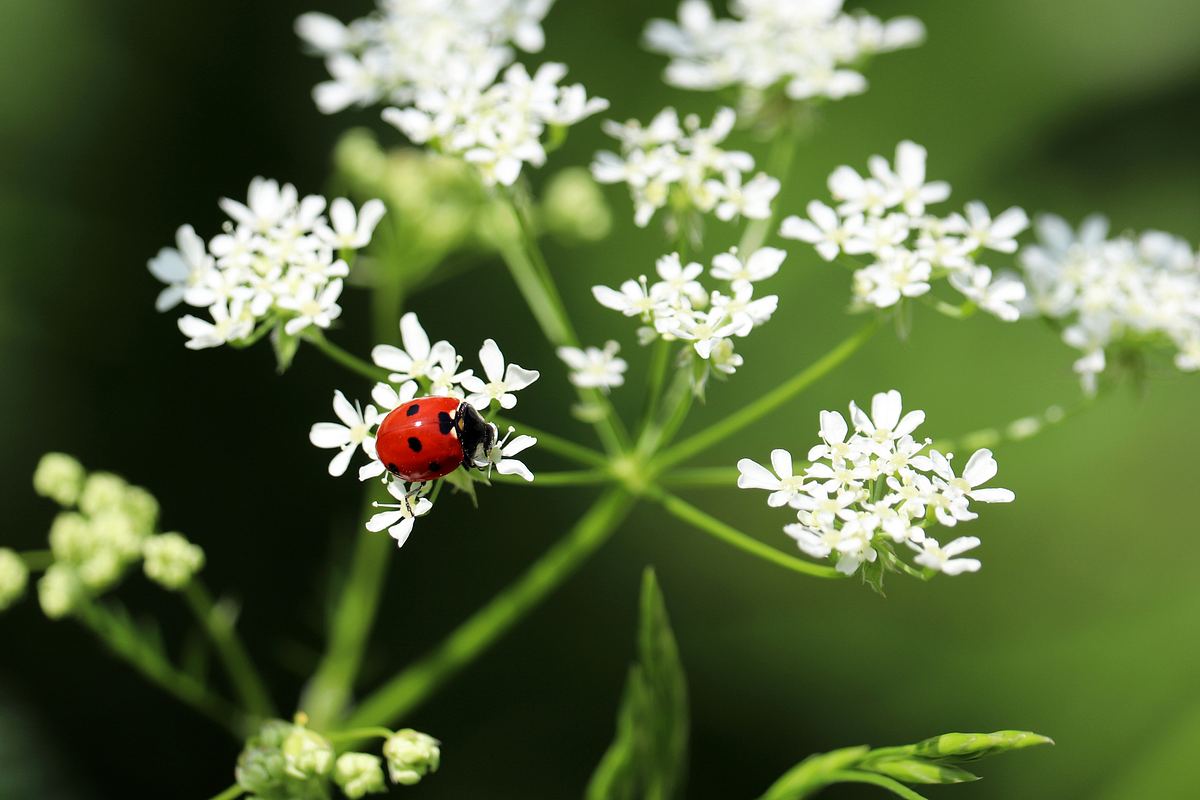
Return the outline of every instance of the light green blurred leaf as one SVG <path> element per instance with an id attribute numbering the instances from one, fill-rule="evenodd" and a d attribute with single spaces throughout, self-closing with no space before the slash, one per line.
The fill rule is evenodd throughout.
<path id="1" fill-rule="evenodd" d="M 652 568 L 644 573 L 641 595 L 638 643 L 638 663 L 631 667 L 618 715 L 616 736 L 596 770 L 586 792 L 587 800 L 668 800 L 679 795 L 683 782 L 687 756 L 688 710 L 686 681 L 662 596 Z"/>

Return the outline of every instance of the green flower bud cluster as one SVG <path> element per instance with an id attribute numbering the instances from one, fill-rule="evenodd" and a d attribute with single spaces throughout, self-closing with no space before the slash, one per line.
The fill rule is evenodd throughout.
<path id="1" fill-rule="evenodd" d="M 49 545 L 54 561 L 37 584 L 40 604 L 49 618 L 56 619 L 72 614 L 81 599 L 101 594 L 115 586 L 132 566 L 144 558 L 146 573 L 153 580 L 170 589 L 181 589 L 204 564 L 204 552 L 178 533 L 155 535 L 160 505 L 146 489 L 128 484 L 122 477 L 106 472 L 88 473 L 76 459 L 62 453 L 49 453 L 41 459 L 33 476 L 34 491 L 57 502 L 64 510 L 53 520 L 49 533 Z M 0 598 L 4 597 L 5 574 L 0 568 Z"/>
<path id="2" fill-rule="evenodd" d="M 410 729 L 402 729 L 386 740 L 383 749 L 383 755 L 387 762 L 390 776 L 393 782 L 402 785 L 412 785 L 417 783 L 427 774 L 437 771 L 440 761 L 440 742 L 429 735 Z"/>
<path id="3" fill-rule="evenodd" d="M 306 727 L 306 718 L 300 713 L 294 722 L 272 720 L 265 723 L 254 737 L 248 740 L 239 758 L 235 774 L 239 787 L 257 800 L 312 800 L 329 798 L 331 780 L 349 800 L 388 791 L 384 770 L 385 759 L 392 782 L 401 785 L 413 785 L 428 773 L 436 771 L 440 760 L 439 742 L 428 735 L 409 729 L 396 732 L 386 739 L 382 757 L 363 752 L 345 752 L 335 757 L 335 751 L 329 740 Z"/>
<path id="4" fill-rule="evenodd" d="M 541 205 L 542 217 L 547 230 L 569 242 L 588 241 L 599 241 L 609 234 L 612 222 L 612 215 L 601 191 L 587 169 L 576 167 L 564 169 L 554 174 L 546 184 Z"/>
<path id="5" fill-rule="evenodd" d="M 0 548 L 0 611 L 5 610 L 23 596 L 28 582 L 28 570 L 22 558 L 15 552 L 9 549 Z"/>

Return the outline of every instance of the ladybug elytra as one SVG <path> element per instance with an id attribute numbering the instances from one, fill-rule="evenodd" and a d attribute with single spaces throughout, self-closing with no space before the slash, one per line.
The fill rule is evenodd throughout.
<path id="1" fill-rule="evenodd" d="M 379 459 L 390 473 L 409 483 L 421 483 L 443 477 L 462 465 L 468 468 L 485 459 L 495 441 L 495 430 L 470 403 L 450 397 L 430 397 L 414 398 L 395 407 L 383 420 L 376 435 L 376 450 Z"/>

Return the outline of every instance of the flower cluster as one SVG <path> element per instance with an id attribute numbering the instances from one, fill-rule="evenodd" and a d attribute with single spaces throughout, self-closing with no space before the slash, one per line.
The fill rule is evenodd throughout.
<path id="1" fill-rule="evenodd" d="M 1200 254 L 1186 240 L 1158 231 L 1109 237 L 1109 221 L 1097 215 L 1085 220 L 1077 233 L 1059 216 L 1040 216 L 1035 225 L 1039 243 L 1023 248 L 1019 257 L 1030 289 L 1032 311 L 1063 324 L 1063 341 L 1083 354 L 1074 365 L 1089 392 L 1095 390 L 1097 376 L 1106 368 L 1106 352 L 1115 346 L 1128 348 L 1163 346 L 1175 349 L 1175 365 L 1183 371 L 1200 371 Z"/>
<path id="2" fill-rule="evenodd" d="M 376 11 L 347 25 L 323 13 L 307 13 L 298 18 L 295 29 L 306 44 L 325 59 L 331 79 L 314 87 L 313 98 L 322 113 L 335 113 L 351 106 L 365 107 L 382 102 L 403 107 L 417 101 L 422 91 L 452 88 L 476 80 L 479 75 L 494 75 L 514 58 L 510 43 L 528 52 L 539 52 L 545 43 L 541 23 L 554 0 L 379 0 Z"/>
<path id="3" fill-rule="evenodd" d="M 152 274 L 167 285 L 157 298 L 157 310 L 166 311 L 181 303 L 208 311 L 209 319 L 188 314 L 177 322 L 191 349 L 246 344 L 270 330 L 279 346 L 284 338 L 293 339 L 308 327 L 328 328 L 340 314 L 339 298 L 350 266 L 339 256 L 366 247 L 385 209 L 380 200 L 369 201 L 359 210 L 342 197 L 327 205 L 325 197 L 310 195 L 300 198 L 295 186 L 257 177 L 251 181 L 246 203 L 225 198 L 219 204 L 230 219 L 223 224 L 223 231 L 206 244 L 189 224 L 178 228 L 175 248 L 164 248 L 147 264 Z"/>
<path id="4" fill-rule="evenodd" d="M 700 263 L 683 264 L 678 253 L 662 256 L 656 263 L 657 282 L 649 283 L 644 275 L 635 280 L 627 280 L 617 289 L 595 285 L 592 290 L 595 299 L 605 307 L 639 319 L 645 324 L 638 331 L 642 345 L 660 338 L 668 341 L 683 340 L 691 345 L 690 350 L 719 374 L 731 375 L 744 361 L 734 350 L 734 339 L 745 337 L 755 328 L 767 322 L 779 305 L 776 294 L 754 298 L 754 284 L 776 274 L 786 255 L 784 251 L 768 247 L 757 250 L 743 261 L 735 249 L 714 256 L 709 274 L 713 278 L 728 282 L 728 292 L 706 289 L 699 281 L 705 270 Z"/>
<path id="5" fill-rule="evenodd" d="M 814 200 L 808 204 L 808 219 L 792 216 L 783 220 L 780 235 L 812 244 L 827 262 L 846 256 L 858 265 L 854 275 L 855 306 L 885 308 L 929 293 L 933 282 L 942 277 L 970 303 L 1006 321 L 1015 321 L 1027 290 L 1015 275 L 997 274 L 979 260 L 986 251 L 1012 255 L 1018 248 L 1016 237 L 1030 225 L 1023 209 L 1012 207 L 993 218 L 982 202 L 968 202 L 964 214 L 952 213 L 942 218 L 927 212 L 927 206 L 947 200 L 951 187 L 943 181 L 926 182 L 926 149 L 908 140 L 898 144 L 894 164 L 879 155 L 870 157 L 867 177 L 848 166 L 838 167 L 827 180 L 836 208 Z"/>
<path id="6" fill-rule="evenodd" d="M 762 220 L 770 216 L 770 205 L 780 188 L 780 181 L 761 172 L 745 182 L 745 176 L 754 170 L 755 162 L 748 152 L 723 150 L 719 145 L 727 138 L 737 120 L 733 109 L 722 108 L 717 111 L 710 127 L 703 128 L 697 115 L 688 115 L 681 122 L 674 108 L 665 108 L 644 127 L 634 119 L 622 124 L 611 120 L 604 123 L 604 131 L 621 143 L 621 155 L 606 151 L 598 152 L 591 168 L 594 176 L 601 183 L 626 183 L 634 201 L 636 225 L 644 228 L 658 210 L 668 206 L 676 213 L 695 211 L 706 214 L 711 212 L 725 222 L 739 216 Z"/>
<path id="7" fill-rule="evenodd" d="M 510 65 L 498 79 L 488 74 L 463 76 L 466 80 L 441 88 L 428 88 L 421 91 L 410 108 L 388 107 L 382 116 L 416 144 L 429 144 L 442 153 L 461 157 L 478 168 L 485 183 L 509 186 L 515 183 L 525 163 L 540 168 L 547 158 L 546 138 L 549 131 L 564 129 L 608 107 L 608 102 L 602 98 L 588 97 L 582 84 L 559 86 L 568 69 L 562 63 L 544 63 L 531 77 L 522 64 Z"/>
<path id="8" fill-rule="evenodd" d="M 649 48 L 673 58 L 665 73 L 666 82 L 685 89 L 712 90 L 738 85 L 751 95 L 760 94 L 780 84 L 789 99 L 827 98 L 836 100 L 866 91 L 867 81 L 857 69 L 870 56 L 920 44 L 924 38 L 924 27 L 916 18 L 902 17 L 885 22 L 868 14 L 844 14 L 841 0 L 821 0 L 817 2 L 779 2 L 775 0 L 734 0 L 729 4 L 733 18 L 717 19 L 707 0 L 684 0 L 679 9 L 679 21 L 652 20 L 644 35 Z"/>
<path id="9" fill-rule="evenodd" d="M 311 427 L 308 439 L 317 448 L 338 450 L 329 464 L 329 473 L 335 477 L 345 474 L 356 451 L 364 453 L 370 461 L 358 469 L 359 481 L 382 477 L 396 504 L 375 504 L 383 509 L 367 522 L 368 531 L 386 530 L 402 546 L 411 533 L 416 518 L 431 511 L 433 483 L 409 485 L 390 474 L 376 452 L 376 431 L 391 411 L 418 396 L 437 396 L 457 398 L 486 413 L 494 404 L 505 410 L 516 407 L 516 393 L 539 379 L 541 373 L 507 362 L 495 341 L 487 338 L 478 354 L 484 377 L 477 376 L 472 369 L 460 370 L 462 360 L 453 345 L 443 340 L 432 343 L 416 315 L 409 311 L 400 320 L 402 346 L 378 345 L 371 352 L 375 365 L 388 372 L 388 380 L 375 384 L 368 404 L 351 403 L 340 390 L 334 393 L 333 408 L 339 422 L 318 422 Z M 511 427 L 503 438 L 492 422 L 493 446 L 467 467 L 519 476 L 532 482 L 533 474 L 514 456 L 536 443 L 536 438 L 524 435 L 513 437 Z"/>
<path id="10" fill-rule="evenodd" d="M 35 492 L 56 502 L 63 509 L 53 521 L 48 535 L 53 562 L 38 583 L 39 602 L 47 616 L 57 619 L 72 613 L 83 599 L 98 596 L 114 587 L 135 563 L 142 562 L 147 577 L 171 591 L 182 589 L 204 565 L 204 552 L 178 533 L 155 534 L 159 510 L 158 502 L 143 488 L 130 485 L 123 479 L 109 472 L 87 473 L 75 458 L 59 453 L 48 453 L 39 461 L 33 480 Z M 0 551 L 0 608 L 10 602 L 23 590 L 27 571 L 22 563 L 18 571 L 11 558 L 2 558 L 8 551 Z"/>
<path id="11" fill-rule="evenodd" d="M 369 753 L 351 751 L 335 756 L 335 749 L 329 740 L 307 727 L 307 719 L 298 713 L 296 721 L 269 720 L 248 740 L 239 756 L 235 773 L 238 786 L 260 800 L 294 800 L 300 798 L 329 798 L 331 781 L 351 800 L 388 791 L 383 767 L 385 759 L 393 783 L 400 785 L 415 785 L 424 775 L 436 771 L 440 760 L 439 742 L 425 734 L 408 729 L 395 732 L 386 739 L 382 748 L 383 758 Z"/>
<path id="12" fill-rule="evenodd" d="M 817 559 L 835 558 L 837 571 L 849 575 L 868 563 L 878 576 L 885 570 L 917 571 L 900 560 L 900 544 L 914 551 L 914 563 L 928 571 L 952 575 L 979 570 L 979 560 L 957 557 L 980 544 L 976 537 L 958 537 L 944 546 L 925 532 L 933 523 L 948 527 L 977 518 L 970 502 L 1005 503 L 1015 499 L 1010 489 L 980 488 L 997 474 L 997 465 L 990 450 L 980 449 L 969 458 L 959 475 L 950 465 L 954 455 L 932 450 L 922 453 L 931 441 L 912 435 L 925 418 L 923 410 L 903 413 L 901 393 L 895 390 L 874 395 L 869 414 L 851 402 L 849 424 L 839 411 L 820 412 L 820 442 L 806 454 L 810 464 L 797 471 L 790 452 L 778 448 L 771 453 L 771 470 L 747 458 L 739 461 L 738 487 L 769 490 L 768 505 L 795 509 L 798 521 L 783 528 L 806 554 Z"/>
<path id="13" fill-rule="evenodd" d="M 606 391 L 624 384 L 624 374 L 628 366 L 626 360 L 617 357 L 621 346 L 615 341 L 609 340 L 603 348 L 590 347 L 580 348 L 564 346 L 557 349 L 557 355 L 570 369 L 569 380 L 573 385 L 583 388 L 596 388 Z"/>

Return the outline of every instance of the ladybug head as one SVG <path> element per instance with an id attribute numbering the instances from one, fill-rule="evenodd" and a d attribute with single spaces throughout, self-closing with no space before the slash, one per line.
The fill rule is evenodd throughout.
<path id="1" fill-rule="evenodd" d="M 461 402 L 456 413 L 455 423 L 463 454 L 464 465 L 468 467 L 477 466 L 478 462 L 487 462 L 488 454 L 495 442 L 495 428 L 486 422 L 476 409 L 470 403 Z"/>

